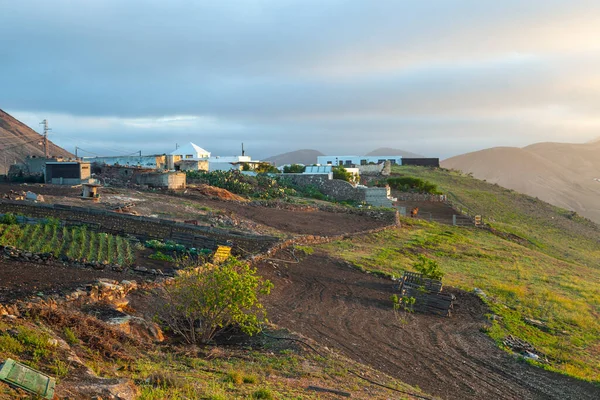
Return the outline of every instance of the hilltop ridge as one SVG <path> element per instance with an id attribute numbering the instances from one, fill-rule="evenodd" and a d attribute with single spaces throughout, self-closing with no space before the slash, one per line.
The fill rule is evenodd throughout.
<path id="1" fill-rule="evenodd" d="M 465 154 L 447 159 L 441 162 L 442 167 L 470 173 L 477 178 L 542 199 L 554 205 L 574 211 L 597 222 L 600 222 L 600 182 L 596 179 L 600 179 L 600 141 L 582 144 L 545 142 L 531 145 L 523 148 L 509 147 L 496 147 Z"/>
<path id="2" fill-rule="evenodd" d="M 42 143 L 43 136 L 36 132 L 32 129 L 6 112 L 0 109 L 0 155 L 0 174 L 4 174 L 7 171 L 11 164 L 23 162 L 27 156 L 43 156 L 44 154 Z M 50 156 L 67 157 L 74 157 L 74 155 L 48 140 Z"/>

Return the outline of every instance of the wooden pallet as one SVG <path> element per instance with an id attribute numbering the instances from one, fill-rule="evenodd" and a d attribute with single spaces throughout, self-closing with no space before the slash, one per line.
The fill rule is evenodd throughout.
<path id="1" fill-rule="evenodd" d="M 424 278 L 421 273 L 405 272 L 402 278 L 399 289 L 401 297 L 411 297 L 415 298 L 415 302 L 412 308 L 416 312 L 427 313 L 444 316 L 450 316 L 455 298 L 452 294 L 441 293 L 442 285 L 441 281 Z"/>

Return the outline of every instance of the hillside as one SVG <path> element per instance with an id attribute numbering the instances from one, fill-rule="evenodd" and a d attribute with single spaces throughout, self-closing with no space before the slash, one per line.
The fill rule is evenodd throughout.
<path id="1" fill-rule="evenodd" d="M 585 144 L 551 143 L 539 143 L 523 148 L 501 147 L 488 149 L 453 157 L 442 162 L 442 167 L 470 173 L 477 178 L 536 197 L 560 207 L 575 211 L 595 221 L 600 223 L 600 183 L 596 179 L 600 178 L 600 141 Z"/>
<path id="2" fill-rule="evenodd" d="M 484 329 L 502 349 L 509 349 L 504 343 L 509 335 L 529 343 L 548 360 L 537 364 L 543 368 L 597 382 L 600 375 L 600 322 L 597 315 L 600 302 L 600 270 L 597 263 L 600 258 L 600 226 L 565 210 L 536 199 L 456 172 L 415 167 L 394 167 L 392 173 L 419 177 L 434 183 L 456 203 L 473 214 L 481 214 L 493 229 L 467 229 L 408 219 L 403 220 L 403 228 L 362 237 L 344 240 L 321 246 L 330 256 L 344 259 L 364 270 L 377 271 L 398 276 L 405 270 L 411 270 L 419 255 L 424 255 L 438 262 L 444 272 L 444 283 L 470 292 L 477 288 L 485 294 L 492 326 Z M 455 349 L 447 352 L 454 358 Z"/>
<path id="3" fill-rule="evenodd" d="M 0 174 L 4 174 L 11 164 L 22 162 L 28 155 L 43 156 L 44 154 L 43 147 L 40 143 L 42 142 L 42 135 L 36 132 L 4 111 L 0 109 Z M 74 155 L 56 145 L 49 140 L 49 153 L 51 156 L 74 157 Z"/>
<path id="4" fill-rule="evenodd" d="M 419 154 L 403 150 L 391 148 L 379 148 L 364 155 L 368 156 L 378 156 L 399 155 L 408 158 L 421 158 L 425 156 Z"/>
<path id="5" fill-rule="evenodd" d="M 317 163 L 317 156 L 325 155 L 319 151 L 311 149 L 302 149 L 300 150 L 294 151 L 281 154 L 270 157 L 264 160 L 272 163 L 277 166 L 289 164 L 303 164 L 308 165 Z"/>

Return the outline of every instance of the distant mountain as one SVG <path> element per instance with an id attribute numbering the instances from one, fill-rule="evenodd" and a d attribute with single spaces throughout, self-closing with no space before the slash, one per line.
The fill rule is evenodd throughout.
<path id="1" fill-rule="evenodd" d="M 11 164 L 23 162 L 27 156 L 44 156 L 43 146 L 40 144 L 44 137 L 7 113 L 0 109 L 0 174 L 4 174 L 7 171 Z M 56 145 L 48 140 L 49 148 L 49 155 L 63 157 L 74 157 L 74 155 Z"/>
<path id="2" fill-rule="evenodd" d="M 422 155 L 403 150 L 390 148 L 379 148 L 374 150 L 367 154 L 364 155 L 369 156 L 382 156 L 395 155 L 399 155 L 406 158 L 423 158 L 424 156 Z"/>
<path id="3" fill-rule="evenodd" d="M 306 164 L 304 165 L 316 164 L 318 156 L 323 156 L 324 154 L 319 151 L 311 149 L 302 149 L 296 151 L 285 153 L 270 157 L 264 160 L 272 163 L 278 166 L 289 164 Z"/>
<path id="4" fill-rule="evenodd" d="M 581 144 L 557 143 L 540 143 L 522 148 L 500 147 L 483 150 L 458 156 L 442 161 L 441 167 L 459 170 L 468 173 L 472 173 L 474 177 L 539 198 L 552 204 L 571 210 L 600 223 L 600 142 Z"/>

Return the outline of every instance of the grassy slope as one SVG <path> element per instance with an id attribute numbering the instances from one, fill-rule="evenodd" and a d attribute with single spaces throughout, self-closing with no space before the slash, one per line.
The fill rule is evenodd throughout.
<path id="1" fill-rule="evenodd" d="M 490 296 L 490 308 L 503 319 L 495 320 L 489 334 L 500 343 L 509 333 L 529 342 L 550 359 L 550 369 L 584 379 L 600 381 L 600 270 L 598 263 L 600 252 L 598 229 L 594 224 L 577 217 L 571 219 L 568 212 L 528 197 L 451 172 L 412 167 L 399 170 L 435 182 L 446 192 L 451 191 L 461 203 L 490 220 L 494 228 L 516 234 L 531 241 L 527 247 L 503 239 L 485 230 L 459 228 L 405 219 L 403 228 L 385 231 L 374 235 L 337 242 L 322 246 L 329 252 L 369 270 L 386 272 L 398 276 L 404 270 L 410 270 L 419 253 L 438 260 L 445 274 L 444 283 L 468 290 L 480 288 Z M 525 323 L 523 318 L 535 318 L 548 324 L 550 331 L 546 332 Z"/>
<path id="2" fill-rule="evenodd" d="M 89 317 L 85 317 L 70 326 L 71 334 L 67 335 L 61 322 L 48 323 L 45 319 L 34 318 L 37 322 L 27 319 L 12 320 L 0 319 L 0 361 L 10 357 L 57 378 L 57 388 L 67 387 L 79 381 L 83 373 L 81 368 L 69 361 L 67 352 L 51 343 L 50 339 L 58 337 L 71 343 L 71 348 L 87 366 L 100 376 L 108 378 L 128 378 L 134 381 L 140 392 L 139 400 L 188 399 L 204 399 L 219 400 L 257 398 L 268 399 L 327 399 L 340 397 L 305 390 L 311 385 L 350 392 L 354 398 L 365 399 L 407 398 L 392 391 L 372 385 L 351 374 L 349 370 L 359 371 L 365 376 L 398 389 L 417 393 L 421 392 L 377 371 L 324 349 L 313 343 L 327 358 L 303 351 L 286 341 L 261 340 L 262 349 L 231 347 L 196 348 L 192 346 L 139 344 L 126 340 L 120 344 L 114 343 L 120 335 L 107 326 L 88 328 Z M 23 398 L 23 394 L 0 381 L 0 400 Z M 273 335 L 290 337 L 285 331 L 274 331 Z M 93 329 L 93 334 L 83 335 L 84 330 Z M 50 313 L 50 319 L 56 318 Z"/>

